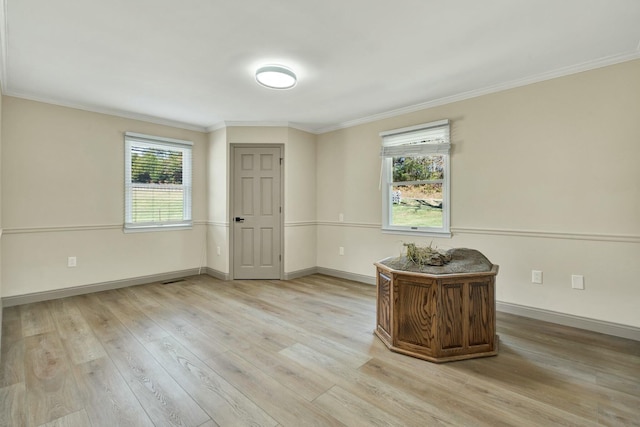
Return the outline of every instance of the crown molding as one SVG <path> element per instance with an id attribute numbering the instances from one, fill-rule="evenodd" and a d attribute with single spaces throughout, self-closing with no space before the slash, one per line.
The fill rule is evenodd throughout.
<path id="1" fill-rule="evenodd" d="M 224 121 L 225 127 L 288 127 L 290 122 L 282 121 Z"/>
<path id="2" fill-rule="evenodd" d="M 62 101 L 55 99 L 31 95 L 15 91 L 9 90 L 3 93 L 4 95 L 48 104 L 90 112 L 108 115 L 122 118 L 136 120 L 161 125 L 193 131 L 205 133 L 207 132 L 205 127 L 173 120 L 160 118 L 159 117 L 115 109 L 106 108 Z"/>
<path id="3" fill-rule="evenodd" d="M 224 121 L 221 121 L 207 127 L 205 129 L 206 132 L 209 133 L 222 129 L 224 129 L 228 126 L 226 126 Z"/>
<path id="4" fill-rule="evenodd" d="M 292 123 L 290 122 L 288 127 L 290 128 L 299 130 L 305 132 L 317 135 L 319 133 L 317 128 L 312 127 L 297 123 Z"/>
<path id="5" fill-rule="evenodd" d="M 251 121 L 222 121 L 207 127 L 205 132 L 214 132 L 218 130 L 233 127 L 283 127 L 300 130 L 304 132 L 311 133 L 317 136 L 318 132 L 317 129 L 299 123 L 283 122 L 273 122 Z"/>
<path id="6" fill-rule="evenodd" d="M 551 71 L 515 80 L 465 92 L 458 94 L 426 102 L 384 112 L 340 123 L 336 125 L 322 128 L 316 130 L 315 134 L 321 134 L 333 131 L 352 127 L 415 112 L 422 110 L 478 97 L 524 86 L 578 73 L 634 60 L 640 59 L 640 42 L 637 50 L 633 52 L 605 57 L 599 59 L 561 68 Z"/>
<path id="7" fill-rule="evenodd" d="M 295 129 L 309 133 L 318 134 L 317 129 L 297 123 L 274 121 L 276 122 L 268 121 L 222 121 L 206 127 L 206 132 L 211 132 L 222 129 L 232 127 L 283 127 Z"/>

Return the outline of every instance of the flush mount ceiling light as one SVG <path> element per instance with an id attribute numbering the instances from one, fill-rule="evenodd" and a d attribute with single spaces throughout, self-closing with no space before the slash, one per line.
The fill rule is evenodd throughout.
<path id="1" fill-rule="evenodd" d="M 255 76 L 258 83 L 268 88 L 275 89 L 288 89 L 296 86 L 297 78 L 294 72 L 290 69 L 281 65 L 266 65 L 257 69 Z"/>

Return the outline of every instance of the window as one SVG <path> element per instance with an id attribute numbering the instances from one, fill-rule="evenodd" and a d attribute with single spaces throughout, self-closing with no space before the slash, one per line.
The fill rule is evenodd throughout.
<path id="1" fill-rule="evenodd" d="M 188 228 L 192 227 L 191 206 L 191 164 L 192 142 L 126 132 L 125 137 L 125 231 L 135 231 L 165 229 Z"/>
<path id="2" fill-rule="evenodd" d="M 449 183 L 449 160 L 450 144 L 448 119 L 411 127 L 382 132 L 382 154 L 383 230 L 388 231 L 403 232 L 442 236 L 450 236 L 449 225 L 450 206 Z"/>

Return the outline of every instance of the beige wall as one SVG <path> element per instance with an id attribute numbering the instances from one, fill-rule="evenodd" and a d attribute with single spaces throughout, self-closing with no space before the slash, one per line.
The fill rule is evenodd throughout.
<path id="1" fill-rule="evenodd" d="M 316 217 L 316 136 L 299 130 L 288 128 L 288 141 L 285 146 L 285 164 L 284 168 L 285 180 L 285 231 L 284 235 L 285 243 L 285 260 L 284 269 L 285 273 L 294 274 L 311 268 L 315 268 L 317 264 L 316 239 L 317 234 Z"/>
<path id="2" fill-rule="evenodd" d="M 2 263 L 3 297 L 19 295 L 197 268 L 204 262 L 205 240 L 204 224 L 207 217 L 205 171 L 207 143 L 206 134 L 4 96 L 3 101 L 2 212 L 4 232 L 2 239 Z M 136 132 L 193 141 L 193 219 L 196 224 L 192 230 L 137 233 L 123 233 L 124 191 L 124 145 L 123 136 L 126 131 Z M 77 268 L 67 268 L 67 256 L 77 256 Z"/>
<path id="3" fill-rule="evenodd" d="M 633 61 L 340 130 L 317 136 L 317 174 L 318 266 L 370 277 L 374 276 L 373 260 L 398 255 L 404 242 L 434 243 L 440 247 L 473 247 L 485 253 L 492 262 L 500 265 L 497 294 L 500 301 L 640 327 L 638 278 L 640 274 L 640 143 L 640 61 Z M 380 230 L 381 219 L 379 132 L 446 118 L 452 121 L 452 239 L 443 239 L 384 234 Z M 586 291 L 571 290 L 571 274 L 585 275 Z M 530 284 L 531 269 L 544 270 L 544 285 Z M 345 256 L 338 256 L 338 246 L 345 247 Z M 337 222 L 339 213 L 344 213 L 344 223 Z"/>
<path id="4" fill-rule="evenodd" d="M 210 182 L 217 194 L 228 194 L 229 185 L 226 179 L 229 162 L 229 144 L 284 144 L 284 269 L 285 275 L 316 267 L 316 226 L 315 222 L 316 208 L 316 135 L 286 127 L 267 127 L 259 126 L 253 127 L 239 126 L 226 128 L 226 148 L 220 148 L 222 136 L 217 139 L 218 154 L 209 160 L 216 162 L 217 167 L 224 167 L 224 181 L 221 177 L 218 182 Z M 228 196 L 225 201 L 226 242 L 222 241 L 223 233 L 219 230 L 216 242 L 220 242 L 223 251 L 228 251 L 229 246 L 228 217 L 228 205 L 229 201 Z M 226 265 L 218 264 L 221 268 L 211 267 L 228 274 L 230 258 L 226 256 Z M 227 156 L 223 165 L 221 158 L 223 154 Z M 210 208 L 212 203 L 222 203 L 222 199 L 214 202 L 210 200 Z M 217 257 L 212 254 L 209 259 Z"/>
<path id="5" fill-rule="evenodd" d="M 2 93 L 2 89 L 0 86 L 0 298 L 3 294 L 2 269 L 2 236 L 3 232 L 2 211 L 2 101 L 3 97 Z M 1 301 L 0 302 L 0 349 L 2 342 L 2 319 L 3 309 Z"/>
<path id="6" fill-rule="evenodd" d="M 640 143 L 640 61 L 633 61 L 315 136 L 289 127 L 230 127 L 207 134 L 2 96 L 0 144 L 0 199 L 1 253 L 0 295 L 6 297 L 197 268 L 202 264 L 222 274 L 229 274 L 229 143 L 271 143 L 285 146 L 284 199 L 285 275 L 320 267 L 341 271 L 373 280 L 373 261 L 400 253 L 403 242 L 434 243 L 440 247 L 472 247 L 480 250 L 499 266 L 497 297 L 499 301 L 639 327 L 640 236 Z M 452 239 L 443 239 L 384 234 L 380 230 L 381 215 L 379 135 L 382 131 L 445 118 L 452 120 Z M 123 234 L 124 131 L 130 131 L 194 141 L 194 230 Z M 586 291 L 577 291 L 570 288 L 570 274 L 585 275 Z M 544 270 L 544 285 L 530 283 L 531 269 Z M 67 256 L 77 256 L 78 268 L 66 268 Z M 345 248 L 344 257 L 337 254 L 340 246 Z"/>
<path id="7" fill-rule="evenodd" d="M 220 129 L 209 134 L 207 164 L 207 194 L 208 212 L 207 237 L 207 266 L 215 271 L 224 275 L 229 273 L 229 222 L 228 205 L 229 201 L 228 192 L 228 149 L 226 129 Z M 218 254 L 218 247 L 221 252 Z"/>
<path id="8" fill-rule="evenodd" d="M 206 134 L 5 96 L 3 102 L 5 111 L 2 132 L 5 141 L 2 171 L 4 182 L 2 195 L 5 233 L 1 240 L 4 257 L 2 297 L 7 297 L 169 273 L 207 266 L 220 274 L 229 274 L 229 143 L 273 143 L 285 145 L 285 168 L 285 252 L 284 263 L 285 273 L 312 268 L 316 265 L 315 187 L 315 135 L 284 127 L 231 127 Z M 127 131 L 194 141 L 193 214 L 195 225 L 193 230 L 140 233 L 122 233 L 124 205 L 124 149 L 123 134 Z M 77 256 L 78 268 L 67 268 L 67 256 Z"/>

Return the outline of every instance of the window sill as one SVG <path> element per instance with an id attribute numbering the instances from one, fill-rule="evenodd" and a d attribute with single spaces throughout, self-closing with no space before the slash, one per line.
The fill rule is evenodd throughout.
<path id="1" fill-rule="evenodd" d="M 170 231 L 189 230 L 193 228 L 193 226 L 191 222 L 188 223 L 173 224 L 159 225 L 125 225 L 123 229 L 124 234 L 125 233 L 156 232 L 159 231 Z"/>
<path id="2" fill-rule="evenodd" d="M 429 230 L 421 229 L 415 230 L 404 228 L 384 228 L 383 226 L 382 231 L 385 234 L 408 235 L 415 236 L 433 237 L 444 238 L 451 238 L 453 234 L 449 231 L 443 231 Z"/>

